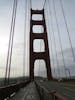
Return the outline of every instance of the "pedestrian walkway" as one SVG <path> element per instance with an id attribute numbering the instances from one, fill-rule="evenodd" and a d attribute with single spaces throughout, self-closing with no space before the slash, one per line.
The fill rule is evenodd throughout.
<path id="1" fill-rule="evenodd" d="M 24 88 L 22 88 L 16 95 L 14 92 L 14 96 L 13 96 L 8 100 L 40 100 L 39 94 L 38 93 L 36 89 L 35 83 L 33 82 L 32 82 Z"/>

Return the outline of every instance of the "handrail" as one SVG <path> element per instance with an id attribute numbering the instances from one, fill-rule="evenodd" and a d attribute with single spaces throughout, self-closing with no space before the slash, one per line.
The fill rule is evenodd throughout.
<path id="1" fill-rule="evenodd" d="M 20 88 L 22 88 L 28 84 L 29 83 L 31 82 L 29 80 L 25 82 L 21 82 L 16 84 L 7 85 L 9 86 L 0 87 L 0 100 L 4 100 L 5 98 L 10 97 L 13 93 L 17 92 Z"/>
<path id="2" fill-rule="evenodd" d="M 44 94 L 43 93 L 45 92 L 50 95 L 49 96 L 51 96 L 52 100 L 67 100 L 67 98 L 64 96 L 61 95 L 60 93 L 57 92 L 57 91 L 53 90 L 52 91 L 49 91 L 47 89 L 42 86 L 40 86 L 37 82 L 34 83 L 36 84 L 36 87 L 39 93 L 40 93 L 40 90 L 43 90 L 41 91 L 42 93 L 39 95 L 42 96 L 43 99 L 46 100 L 43 98 Z M 42 95 L 41 95 L 42 94 Z"/>
<path id="3" fill-rule="evenodd" d="M 52 100 L 66 100 L 68 99 L 57 92 L 55 91 L 53 92 L 48 93 L 52 96 Z"/>

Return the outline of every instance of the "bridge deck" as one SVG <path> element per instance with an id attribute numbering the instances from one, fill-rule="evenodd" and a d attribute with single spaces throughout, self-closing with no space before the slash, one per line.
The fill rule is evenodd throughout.
<path id="1" fill-rule="evenodd" d="M 24 88 L 23 88 L 16 94 L 9 99 L 10 100 L 40 100 L 40 98 L 36 89 L 36 87 L 34 83 L 35 82 L 31 82 L 31 83 Z"/>
<path id="2" fill-rule="evenodd" d="M 13 95 L 11 97 L 9 100 L 40 100 L 40 99 L 39 95 L 37 91 L 38 87 L 37 90 L 36 87 L 41 86 L 40 87 L 40 89 L 39 94 L 41 90 L 42 94 L 43 93 L 42 95 L 43 95 L 44 100 L 52 100 L 52 99 L 51 95 L 48 94 L 44 91 L 48 91 L 49 94 L 51 91 L 55 91 L 60 95 L 63 97 L 67 98 L 65 99 L 63 99 L 61 100 L 66 100 L 67 99 L 68 100 L 75 100 L 75 85 L 73 88 L 71 85 L 67 85 L 66 87 L 66 83 L 64 83 L 49 81 L 44 80 L 40 79 L 42 80 L 36 80 L 36 82 L 34 83 L 35 82 L 32 82 L 25 87 L 26 88 L 21 88 L 20 91 L 19 91 Z M 42 92 L 41 88 L 43 88 L 43 90 Z M 35 86 L 35 83 L 37 84 Z M 38 83 L 38 86 L 37 85 Z M 49 99 L 46 99 L 47 98 Z"/>

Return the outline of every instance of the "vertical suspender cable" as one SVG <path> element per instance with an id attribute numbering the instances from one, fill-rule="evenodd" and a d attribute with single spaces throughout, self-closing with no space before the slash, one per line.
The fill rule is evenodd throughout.
<path id="1" fill-rule="evenodd" d="M 54 60 L 52 47 L 52 41 L 50 33 L 50 29 L 49 25 L 50 27 L 49 23 L 50 24 L 48 20 L 48 23 L 49 35 L 51 43 L 51 51 L 53 62 L 53 67 L 54 65 Z M 48 12 L 47 14 L 47 18 L 49 19 Z M 55 67 L 54 69 L 54 74 L 55 72 Z M 45 6 L 46 8 L 48 7 L 46 6 Z"/>
<path id="2" fill-rule="evenodd" d="M 12 18 L 11 25 L 10 34 L 9 41 L 8 50 L 7 57 L 6 66 L 5 77 L 4 81 L 4 85 L 6 85 L 7 78 L 8 70 L 9 59 L 10 53 L 11 40 L 12 33 L 12 29 L 14 17 L 14 13 L 15 9 L 14 11 L 15 7 L 15 0 L 14 0 L 13 9 Z"/>
<path id="3" fill-rule="evenodd" d="M 61 50 L 62 58 L 64 66 L 65 74 L 67 79 L 67 77 L 66 68 L 65 63 L 63 51 L 62 46 L 60 34 L 58 23 L 57 18 L 55 6 L 55 4 L 54 0 L 53 0 L 54 10 L 55 14 L 56 22 L 58 33 L 59 41 Z"/>
<path id="4" fill-rule="evenodd" d="M 49 31 L 49 35 L 51 43 L 51 50 L 50 50 L 52 55 L 53 63 L 53 68 L 54 66 L 54 60 L 52 47 L 52 41 L 50 33 L 50 29 L 49 25 L 50 27 L 49 22 L 48 20 L 48 25 Z M 54 72 L 55 74 L 55 70 L 54 68 Z M 48 16 L 48 14 L 46 15 Z M 48 19 L 49 19 L 50 18 L 48 18 Z"/>
<path id="5" fill-rule="evenodd" d="M 25 53 L 26 49 L 26 25 L 27 13 L 27 0 L 25 0 L 25 16 L 24 21 L 25 19 L 24 23 L 25 21 L 24 26 L 24 45 L 23 58 L 23 78 L 25 75 L 25 55 L 26 51 Z"/>
<path id="6" fill-rule="evenodd" d="M 40 70 L 41 63 L 39 59 L 39 66 L 38 75 L 40 75 L 40 72 L 39 74 Z M 41 51 L 41 39 L 40 41 L 40 53 Z M 42 31 L 42 27 L 41 29 L 41 33 L 39 34 L 43 34 Z"/>
<path id="7" fill-rule="evenodd" d="M 9 59 L 9 63 L 8 67 L 9 65 L 8 69 L 9 67 L 8 72 L 8 85 L 9 83 L 10 74 L 11 68 L 11 63 L 12 55 L 13 43 L 14 35 L 15 23 L 16 17 L 17 5 L 17 0 L 15 0 L 15 4 L 14 15 L 14 16 L 13 22 L 12 31 L 11 43 L 10 50 L 10 55 Z"/>
<path id="8" fill-rule="evenodd" d="M 58 58 L 57 54 L 56 45 L 54 32 L 53 27 L 52 17 L 50 5 L 49 7 L 49 13 L 51 20 L 50 24 L 51 22 L 51 24 L 53 36 L 54 40 L 55 52 L 57 64 L 59 76 L 60 79 L 60 70 Z M 48 4 L 50 4 L 49 0 L 48 0 Z"/>
<path id="9" fill-rule="evenodd" d="M 65 21 L 66 28 L 68 35 L 69 40 L 72 52 L 74 63 L 75 61 L 75 57 L 73 49 L 72 42 L 71 40 L 69 31 L 67 23 L 66 18 L 64 11 L 62 0 L 60 0 L 61 10 L 62 8 L 62 12 L 64 19 L 64 23 Z"/>
<path id="10" fill-rule="evenodd" d="M 52 58 L 53 56 L 52 45 L 51 35 L 49 34 L 49 35 L 51 43 L 51 48 Z M 47 9 L 47 2 L 46 1 L 48 0 L 46 0 L 44 5 L 43 10 L 46 6 Z M 50 33 L 50 28 L 49 25 L 50 27 L 49 22 L 48 20 L 48 25 L 49 33 Z M 48 12 L 47 14 L 47 18 L 49 19 Z M 53 67 L 54 65 L 54 60 L 53 62 Z M 55 70 L 54 68 L 54 72 L 55 74 Z M 47 25 L 47 24 L 46 23 L 46 25 Z M 47 31 L 48 31 L 48 30 L 47 29 Z"/>

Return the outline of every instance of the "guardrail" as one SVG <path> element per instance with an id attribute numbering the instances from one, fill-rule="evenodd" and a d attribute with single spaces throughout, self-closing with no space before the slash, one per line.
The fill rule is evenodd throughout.
<path id="1" fill-rule="evenodd" d="M 20 88 L 22 88 L 28 84 L 29 83 L 31 82 L 29 81 L 25 81 L 27 82 L 21 82 L 16 84 L 8 85 L 10 86 L 0 87 L 0 100 L 4 100 L 5 98 L 10 97 L 13 93 L 17 92 Z"/>
<path id="2" fill-rule="evenodd" d="M 59 94 L 58 92 L 54 91 L 54 90 L 49 92 L 49 91 L 42 86 L 41 86 L 36 82 L 35 81 L 36 87 L 40 96 L 40 99 L 43 100 L 67 100 L 67 98 Z"/>

